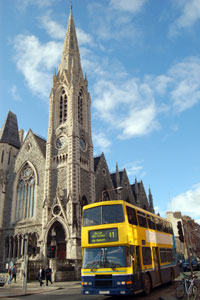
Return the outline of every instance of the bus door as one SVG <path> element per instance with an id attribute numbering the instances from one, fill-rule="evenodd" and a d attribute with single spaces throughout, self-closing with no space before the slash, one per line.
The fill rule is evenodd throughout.
<path id="1" fill-rule="evenodd" d="M 155 271 L 156 271 L 155 274 L 155 280 L 156 278 L 155 282 L 156 284 L 160 284 L 161 282 L 161 274 L 160 265 L 159 256 L 158 247 L 153 247 L 153 256 Z"/>
<path id="2" fill-rule="evenodd" d="M 141 290 L 142 288 L 142 273 L 141 262 L 140 247 L 138 246 L 135 247 L 134 264 L 134 273 L 135 277 L 134 275 L 135 283 L 135 291 Z"/>

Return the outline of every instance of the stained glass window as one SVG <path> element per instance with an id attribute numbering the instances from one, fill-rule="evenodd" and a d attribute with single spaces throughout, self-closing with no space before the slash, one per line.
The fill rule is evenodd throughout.
<path id="1" fill-rule="evenodd" d="M 35 176 L 34 172 L 28 163 L 27 163 L 22 170 L 19 177 L 17 188 L 16 210 L 16 221 L 18 221 L 25 218 L 30 218 L 34 216 L 35 196 Z"/>

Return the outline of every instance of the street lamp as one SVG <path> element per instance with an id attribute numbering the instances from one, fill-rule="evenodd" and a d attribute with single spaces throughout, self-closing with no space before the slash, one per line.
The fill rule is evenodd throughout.
<path id="1" fill-rule="evenodd" d="M 26 236 L 24 240 L 24 264 L 23 277 L 24 275 L 23 280 L 23 289 L 25 295 L 27 292 L 27 275 L 28 259 L 28 236 Z"/>
<path id="2" fill-rule="evenodd" d="M 107 192 L 116 190 L 120 191 L 124 188 L 122 187 L 116 187 L 118 188 L 110 189 L 102 191 L 102 195 L 101 200 L 102 202 L 104 198 L 104 193 Z"/>

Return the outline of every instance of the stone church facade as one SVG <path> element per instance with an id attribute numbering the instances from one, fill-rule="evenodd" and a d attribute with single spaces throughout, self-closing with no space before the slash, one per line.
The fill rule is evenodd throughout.
<path id="1" fill-rule="evenodd" d="M 91 126 L 91 102 L 87 79 L 83 75 L 75 27 L 71 8 L 61 61 L 58 72 L 53 75 L 53 84 L 49 99 L 49 115 L 48 136 L 46 141 L 29 130 L 24 140 L 22 130 L 18 130 L 18 124 L 16 115 L 9 111 L 0 133 L 0 268 L 3 272 L 11 261 L 16 263 L 20 275 L 24 266 L 25 243 L 27 243 L 29 279 L 35 279 L 39 265 L 49 263 L 53 270 L 54 280 L 78 279 L 80 275 L 81 261 L 81 213 L 83 205 L 99 201 L 113 199 L 122 199 L 153 212 L 153 200 L 150 189 L 147 197 L 142 181 L 130 184 L 126 170 L 119 171 L 116 164 L 116 173 L 110 174 L 104 154 L 94 159 Z M 51 252 L 53 246 L 55 251 L 53 259 Z"/>

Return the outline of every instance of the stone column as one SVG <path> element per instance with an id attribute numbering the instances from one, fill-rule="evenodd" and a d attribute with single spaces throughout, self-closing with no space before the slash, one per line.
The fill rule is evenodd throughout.
<path id="1" fill-rule="evenodd" d="M 18 245 L 17 252 L 17 258 L 20 258 L 20 245 L 21 247 L 20 240 L 20 236 L 17 236 Z"/>
<path id="2" fill-rule="evenodd" d="M 11 256 L 11 237 L 9 235 L 9 250 L 8 257 L 10 260 Z"/>
<path id="3" fill-rule="evenodd" d="M 15 254 L 16 244 L 16 237 L 13 237 L 13 247 L 12 251 L 13 249 L 12 253 L 13 253 L 12 257 L 15 258 Z"/>
<path id="4" fill-rule="evenodd" d="M 21 256 L 23 256 L 24 240 L 26 238 L 23 236 L 21 236 Z"/>

